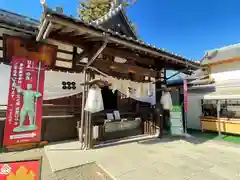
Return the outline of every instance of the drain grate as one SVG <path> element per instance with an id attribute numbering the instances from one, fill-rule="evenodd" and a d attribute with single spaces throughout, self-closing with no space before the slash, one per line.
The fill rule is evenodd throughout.
<path id="1" fill-rule="evenodd" d="M 58 180 L 113 180 L 105 171 L 94 162 L 92 163 L 91 163 L 75 167 L 58 171 L 56 173 Z"/>

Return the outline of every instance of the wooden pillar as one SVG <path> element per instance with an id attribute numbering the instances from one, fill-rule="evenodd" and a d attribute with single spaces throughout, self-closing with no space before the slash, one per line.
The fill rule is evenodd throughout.
<path id="1" fill-rule="evenodd" d="M 151 112 L 149 122 L 149 133 L 150 135 L 154 135 L 156 131 L 156 126 L 154 114 L 153 108 L 151 105 Z M 150 82 L 151 82 L 151 78 L 149 75 L 148 80 Z M 150 88 L 153 88 L 151 86 L 150 84 Z M 155 93 L 154 91 L 153 93 Z"/>
<path id="2" fill-rule="evenodd" d="M 93 137 L 93 131 L 92 118 L 92 114 L 89 112 L 85 111 L 85 138 L 84 140 L 85 144 L 85 148 L 88 149 L 92 149 L 94 145 L 93 140 L 94 142 Z M 94 76 L 93 72 L 88 72 L 87 75 L 87 82 L 88 82 L 94 78 Z M 90 88 L 89 85 L 87 87 L 87 91 L 86 93 L 87 95 Z"/>
<path id="3" fill-rule="evenodd" d="M 81 145 L 81 149 L 83 149 L 84 144 L 85 124 L 85 119 L 84 115 L 85 115 L 84 109 L 86 98 L 86 84 L 85 86 L 86 80 L 86 70 L 83 71 L 84 77 L 84 84 L 82 96 L 81 109 L 81 120 L 79 124 L 78 122 L 78 128 L 79 138 Z"/>
<path id="4" fill-rule="evenodd" d="M 92 149 L 94 146 L 93 131 L 92 115 L 90 112 L 88 115 L 88 132 L 89 130 L 88 138 L 89 142 L 88 145 L 88 149 Z M 94 71 L 93 73 L 91 70 L 90 77 L 89 76 L 90 80 L 94 79 L 95 77 Z"/>
<path id="5" fill-rule="evenodd" d="M 165 69 L 162 69 L 158 74 L 158 79 L 162 79 L 156 83 L 156 107 L 155 111 L 156 113 L 155 115 L 158 128 L 160 132 L 160 138 L 163 134 L 163 111 L 162 106 L 160 102 L 162 94 L 162 90 L 161 90 L 163 86 L 166 82 L 166 73 Z"/>
<path id="6" fill-rule="evenodd" d="M 85 111 L 84 112 L 84 132 L 85 130 L 84 142 L 85 148 L 87 148 L 88 150 L 89 144 L 89 112 Z M 86 72 L 86 82 L 89 82 L 90 78 L 90 76 L 88 72 Z M 86 91 L 85 95 L 86 93 L 86 97 L 87 99 L 89 89 L 89 85 L 86 85 Z"/>

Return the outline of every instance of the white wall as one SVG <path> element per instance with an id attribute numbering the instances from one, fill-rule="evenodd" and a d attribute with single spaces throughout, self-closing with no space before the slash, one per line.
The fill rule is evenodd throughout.
<path id="1" fill-rule="evenodd" d="M 240 75 L 240 62 L 235 62 L 231 63 L 221 64 L 214 66 L 212 66 L 211 69 L 211 76 L 217 83 L 223 81 L 237 79 L 239 79 Z"/>
<path id="2" fill-rule="evenodd" d="M 200 130 L 200 118 L 199 118 L 202 114 L 201 103 L 201 99 L 203 99 L 204 94 L 202 93 L 189 93 L 188 96 L 188 105 L 187 122 L 187 128 L 194 129 Z"/>

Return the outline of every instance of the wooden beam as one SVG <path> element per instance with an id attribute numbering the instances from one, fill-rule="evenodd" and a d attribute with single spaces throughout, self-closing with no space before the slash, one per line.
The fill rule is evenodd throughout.
<path id="1" fill-rule="evenodd" d="M 128 64 L 124 64 L 113 62 L 101 60 L 99 60 L 93 63 L 94 68 L 95 67 L 99 67 L 100 68 L 102 67 L 110 69 L 113 71 L 114 71 L 126 74 L 132 73 L 140 75 L 155 77 L 156 77 L 157 74 L 158 73 L 153 70 L 139 67 L 137 66 L 133 66 Z"/>
<path id="2" fill-rule="evenodd" d="M 59 33 L 61 34 L 70 33 L 75 31 L 75 29 L 66 27 L 65 27 L 61 29 Z"/>
<path id="3" fill-rule="evenodd" d="M 73 47 L 73 53 L 72 64 L 72 68 L 75 69 L 76 68 L 77 60 L 77 55 L 78 55 L 77 51 L 77 47 Z M 83 50 L 82 54 L 84 52 Z"/>
<path id="4" fill-rule="evenodd" d="M 134 49 L 143 52 L 148 53 L 154 56 L 159 57 L 164 57 L 164 58 L 173 60 L 177 62 L 182 66 L 185 67 L 189 66 L 196 69 L 200 67 L 200 65 L 196 65 L 193 63 L 186 61 L 186 59 L 182 57 L 181 57 L 171 54 L 159 49 L 157 50 L 151 47 L 145 46 L 147 45 L 142 45 L 136 42 L 132 41 L 128 41 L 128 40 L 113 36 L 109 36 L 108 38 L 110 43 L 111 42 L 116 44 L 120 44 L 129 48 L 130 49 Z M 69 19 L 58 17 L 55 15 L 50 15 L 50 14 L 46 16 L 46 18 L 47 20 L 52 21 L 57 24 L 60 24 L 64 26 L 70 27 L 76 29 L 80 31 L 83 31 L 93 35 L 97 37 L 103 37 L 107 35 L 107 33 L 101 30 L 94 29 L 87 26 L 84 23 L 80 22 L 72 21 Z"/>
<path id="5" fill-rule="evenodd" d="M 53 70 L 58 71 L 66 72 L 70 72 L 75 73 L 73 72 L 78 73 L 79 73 L 83 71 L 83 67 L 79 66 L 78 66 L 74 69 L 73 69 L 62 67 L 55 66 L 53 69 Z"/>
<path id="6" fill-rule="evenodd" d="M 100 41 L 104 41 L 104 38 L 98 37 L 97 37 L 90 35 L 79 36 L 77 35 L 78 36 L 73 38 L 79 38 L 84 41 L 95 41 L 99 42 Z"/>
<path id="7" fill-rule="evenodd" d="M 156 59 L 152 59 L 149 57 L 144 56 L 137 53 L 133 51 L 127 49 L 123 49 L 112 47 L 106 47 L 103 52 L 103 54 L 108 55 L 122 57 L 120 58 L 132 59 L 136 61 L 136 65 L 140 66 L 143 68 L 150 68 L 150 67 L 156 70 L 159 70 L 163 68 L 176 70 L 185 69 L 186 67 L 182 65 L 177 63 L 177 62 L 165 59 L 166 58 L 159 57 Z M 55 39 L 63 43 L 78 47 L 82 49 L 87 50 L 92 49 L 93 45 L 93 43 L 88 41 L 76 38 L 62 34 L 52 33 L 50 33 L 49 38 Z M 96 43 L 94 43 L 94 44 L 98 44 Z"/>
<path id="8" fill-rule="evenodd" d="M 109 76 L 116 77 L 114 78 L 121 79 L 128 79 L 129 81 L 129 73 L 119 72 L 111 70 L 108 66 L 101 66 L 96 69 L 101 71 L 100 76 L 102 72 L 103 73 Z M 134 81 L 139 82 L 149 82 L 147 81 L 143 78 L 145 76 L 140 74 L 135 74 L 134 77 Z M 85 65 L 83 65 L 77 64 L 76 66 L 76 70 L 81 71 Z M 98 73 L 98 71 L 93 71 L 96 73 Z"/>
<path id="9" fill-rule="evenodd" d="M 80 40 L 77 38 L 71 37 L 70 35 L 66 35 L 66 33 L 64 34 L 60 34 L 55 31 L 49 34 L 49 39 L 52 39 L 60 42 L 66 44 L 73 46 L 78 47 L 82 49 L 88 49 L 91 45 L 91 43 L 82 41 L 78 41 Z"/>
<path id="10" fill-rule="evenodd" d="M 74 38 L 80 37 L 86 34 L 85 32 L 79 32 L 73 29 L 65 29 L 67 30 L 63 29 L 57 29 L 53 31 L 52 30 L 51 34 L 59 34 L 59 36 L 63 36 L 67 37 Z"/>
<path id="11" fill-rule="evenodd" d="M 142 55 L 140 55 L 135 52 L 131 51 L 127 49 L 120 49 L 113 47 L 108 47 L 104 50 L 103 54 L 109 54 L 107 55 L 117 56 L 122 58 L 131 59 L 143 64 L 152 65 L 156 64 L 155 63 L 153 58 L 149 58 Z"/>
<path id="12" fill-rule="evenodd" d="M 101 45 L 101 47 L 95 49 L 97 49 L 96 53 L 94 50 L 94 53 L 92 57 L 90 59 L 86 66 L 87 67 L 91 65 L 93 62 L 94 64 L 94 62 L 97 58 L 102 52 L 106 47 L 108 42 L 106 38 L 105 42 Z"/>
<path id="13" fill-rule="evenodd" d="M 154 66 L 155 62 L 154 59 L 143 56 L 145 55 L 140 55 L 137 53 L 127 49 L 121 49 L 113 47 L 106 47 L 103 52 L 103 54 L 114 56 L 117 56 L 122 58 L 131 59 L 136 61 L 142 64 Z M 69 34 L 71 33 L 60 34 L 56 33 L 50 33 L 49 37 L 55 39 L 60 40 L 58 41 L 64 42 L 69 41 L 67 42 L 73 45 L 73 46 L 77 46 L 82 48 L 92 45 L 92 42 L 87 41 L 87 38 L 78 37 L 73 37 Z M 99 42 L 103 41 L 103 39 L 99 37 L 98 38 Z"/>

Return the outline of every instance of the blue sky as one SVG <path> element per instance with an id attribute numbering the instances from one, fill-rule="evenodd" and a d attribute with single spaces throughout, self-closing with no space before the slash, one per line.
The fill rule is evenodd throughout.
<path id="1" fill-rule="evenodd" d="M 240 0 L 158 0 L 137 0 L 136 5 L 129 7 L 127 12 L 129 17 L 138 27 L 138 33 L 143 40 L 158 47 L 163 48 L 167 50 L 184 56 L 188 58 L 199 60 L 203 56 L 205 51 L 216 48 L 240 42 Z M 39 0 L 0 0 L 0 8 L 1 8 L 28 16 L 38 19 L 40 17 L 42 10 Z M 79 0 L 47 0 L 47 4 L 52 8 L 59 6 L 63 7 L 66 14 L 77 16 L 77 8 Z"/>

